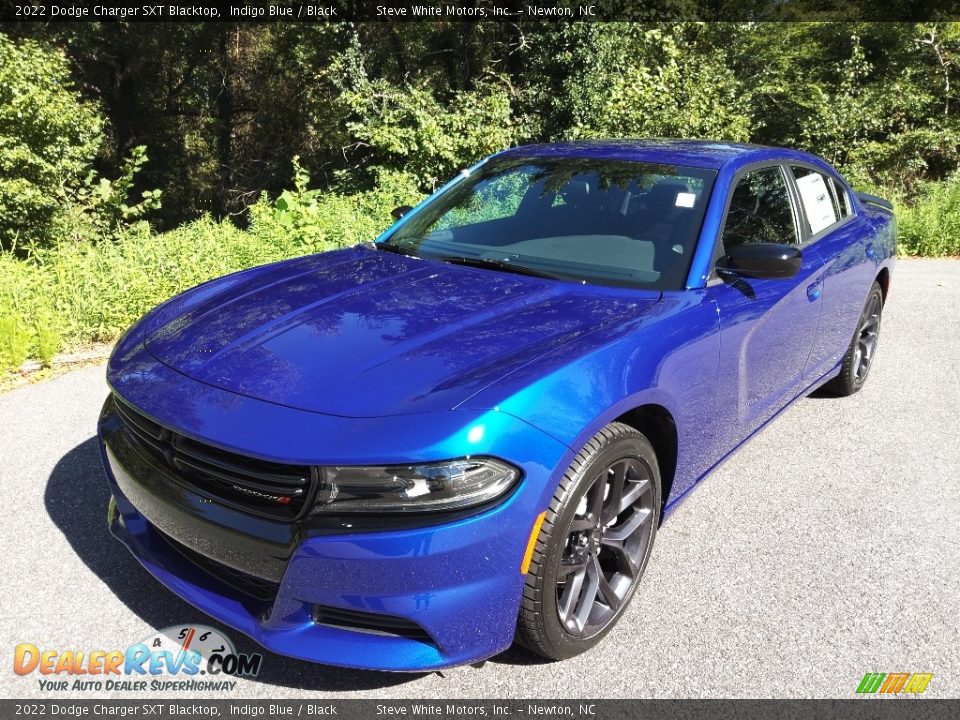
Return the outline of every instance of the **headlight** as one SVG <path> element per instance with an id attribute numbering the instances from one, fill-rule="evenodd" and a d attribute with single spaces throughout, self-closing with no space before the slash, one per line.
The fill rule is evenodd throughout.
<path id="1" fill-rule="evenodd" d="M 435 463 L 365 467 L 345 466 L 325 467 L 322 472 L 323 482 L 314 509 L 314 513 L 383 512 L 429 512 L 455 510 L 483 504 L 505 494 L 521 476 L 517 469 L 503 462 L 490 458 L 465 458 Z"/>

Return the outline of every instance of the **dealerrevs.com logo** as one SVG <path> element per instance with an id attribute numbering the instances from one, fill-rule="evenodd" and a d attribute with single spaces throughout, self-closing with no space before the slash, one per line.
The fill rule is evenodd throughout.
<path id="1" fill-rule="evenodd" d="M 202 625 L 171 626 L 125 649 L 95 649 L 91 651 L 42 649 L 31 643 L 20 643 L 15 647 L 13 669 L 20 676 L 40 675 L 37 681 L 41 690 L 52 692 L 78 691 L 232 691 L 237 683 L 234 677 L 255 677 L 260 671 L 262 657 L 259 653 L 246 654 L 237 652 L 231 640 L 218 630 Z"/>

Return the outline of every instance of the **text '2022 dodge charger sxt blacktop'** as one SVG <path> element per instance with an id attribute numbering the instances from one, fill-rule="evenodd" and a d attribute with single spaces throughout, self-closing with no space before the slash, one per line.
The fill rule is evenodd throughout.
<path id="1" fill-rule="evenodd" d="M 895 222 L 888 202 L 852 190 L 835 170 L 817 157 L 792 150 L 690 141 L 608 141 L 519 147 L 494 155 L 463 173 L 415 208 L 397 208 L 398 221 L 375 242 L 245 270 L 198 286 L 153 309 L 120 339 L 107 370 L 111 393 L 100 416 L 99 436 L 113 498 L 108 513 L 112 531 L 161 583 L 211 616 L 279 653 L 325 663 L 394 670 L 435 668 L 481 660 L 517 642 L 547 658 L 566 658 L 592 647 L 613 628 L 640 582 L 661 519 L 713 468 L 794 400 L 827 383 L 837 396 L 858 391 L 872 367 L 894 254 Z"/>

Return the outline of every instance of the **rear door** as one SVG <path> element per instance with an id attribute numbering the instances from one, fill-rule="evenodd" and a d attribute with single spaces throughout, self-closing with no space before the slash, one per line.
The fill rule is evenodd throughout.
<path id="1" fill-rule="evenodd" d="M 839 363 L 851 340 L 876 268 L 870 256 L 876 254 L 870 243 L 872 228 L 855 212 L 849 190 L 841 180 L 820 168 L 802 163 L 790 163 L 790 173 L 794 178 L 803 211 L 802 219 L 807 223 L 808 240 L 806 246 L 815 246 L 824 263 L 822 312 L 820 324 L 805 371 L 807 384 L 815 382 Z"/>
<path id="2" fill-rule="evenodd" d="M 805 247 L 805 225 L 801 222 L 799 199 L 786 167 L 780 164 L 751 165 L 739 172 L 732 183 L 715 257 L 721 257 L 734 247 L 746 243 L 777 243 L 801 247 L 803 260 L 800 272 L 792 278 L 782 279 L 735 278 L 714 276 L 708 286 L 718 306 L 721 339 L 718 397 L 720 407 L 726 409 L 731 429 L 741 438 L 755 429 L 791 399 L 799 389 L 820 320 L 823 262 L 815 246 Z"/>

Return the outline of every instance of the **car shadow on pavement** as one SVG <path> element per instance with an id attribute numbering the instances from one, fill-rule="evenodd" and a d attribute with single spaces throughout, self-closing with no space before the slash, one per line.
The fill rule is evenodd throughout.
<path id="1" fill-rule="evenodd" d="M 554 662 L 531 652 L 525 649 L 516 643 L 505 651 L 489 659 L 490 663 L 517 666 L 525 666 L 548 665 L 553 664 Z"/>
<path id="2" fill-rule="evenodd" d="M 821 387 L 810 393 L 803 399 L 822 400 L 837 400 L 838 396 L 837 393 L 825 387 Z"/>
<path id="3" fill-rule="evenodd" d="M 160 629 L 193 620 L 218 627 L 223 625 L 177 597 L 157 582 L 109 532 L 106 521 L 106 511 L 110 496 L 95 438 L 90 438 L 72 449 L 58 461 L 47 482 L 44 498 L 46 511 L 82 561 L 129 609 L 154 628 Z M 232 636 L 240 652 L 260 652 L 264 657 L 261 673 L 252 682 L 314 691 L 352 691 L 395 686 L 422 677 L 425 673 L 390 673 L 339 668 L 301 661 L 272 653 L 236 632 Z"/>

